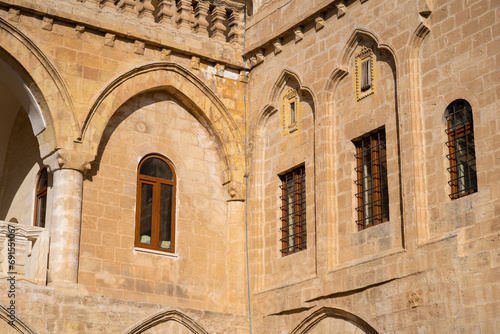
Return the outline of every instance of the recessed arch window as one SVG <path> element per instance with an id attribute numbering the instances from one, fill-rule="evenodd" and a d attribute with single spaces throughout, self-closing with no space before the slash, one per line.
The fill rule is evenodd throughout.
<path id="1" fill-rule="evenodd" d="M 170 252 L 175 252 L 175 219 L 176 175 L 172 164 L 166 159 L 158 154 L 149 155 L 142 159 L 138 166 L 137 181 L 136 233 L 135 240 L 135 246 L 155 250 Z"/>
<path id="2" fill-rule="evenodd" d="M 452 102 L 447 108 L 445 114 L 447 122 L 447 128 L 446 132 L 448 136 L 447 144 L 449 151 L 447 157 L 451 163 L 448 169 L 450 173 L 450 179 L 449 183 L 451 187 L 450 199 L 455 199 L 477 192 L 477 178 L 473 120 L 472 109 L 469 103 L 466 100 L 460 99 Z"/>
<path id="3" fill-rule="evenodd" d="M 34 225 L 40 227 L 45 227 L 46 217 L 47 196 L 48 176 L 47 169 L 43 168 L 38 174 L 36 188 L 35 210 Z"/>

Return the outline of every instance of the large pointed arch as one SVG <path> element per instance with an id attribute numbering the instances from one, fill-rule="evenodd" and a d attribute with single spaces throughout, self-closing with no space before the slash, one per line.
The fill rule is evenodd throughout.
<path id="1" fill-rule="evenodd" d="M 368 334 L 379 334 L 376 330 L 364 320 L 354 314 L 344 310 L 336 308 L 323 307 L 314 312 L 303 320 L 294 330 L 292 330 L 291 334 L 306 334 L 315 327 L 318 323 L 327 318 L 334 318 L 344 320 L 354 325 L 363 331 Z"/>
<path id="2" fill-rule="evenodd" d="M 10 314 L 8 309 L 2 305 L 0 305 L 0 319 L 6 322 L 8 324 L 3 324 L 1 325 L 7 326 L 11 326 L 12 328 L 20 333 L 25 334 L 36 334 L 36 332 L 31 329 L 16 313 L 15 318 L 15 320 L 12 325 L 9 322 L 11 321 Z"/>
<path id="3" fill-rule="evenodd" d="M 165 62 L 156 62 L 134 68 L 119 76 L 104 88 L 95 99 L 81 129 L 78 140 L 89 149 L 89 153 L 96 155 L 98 147 L 108 122 L 118 108 L 129 99 L 141 93 L 157 90 L 163 90 L 176 97 L 192 111 L 197 118 L 213 136 L 221 151 L 225 167 L 223 184 L 226 184 L 232 200 L 244 200 L 243 184 L 244 170 L 244 147 L 241 133 L 226 107 L 208 86 L 188 70 L 178 64 Z"/>
<path id="4" fill-rule="evenodd" d="M 143 332 L 156 326 L 169 321 L 173 321 L 178 323 L 189 329 L 192 333 L 197 334 L 208 334 L 208 332 L 204 329 L 191 318 L 188 316 L 178 311 L 174 310 L 168 310 L 166 311 L 162 311 L 155 314 L 139 321 L 135 324 L 126 329 L 122 334 L 138 334 Z"/>
<path id="5" fill-rule="evenodd" d="M 5 62 L 4 66 L 10 67 L 14 73 L 12 77 L 20 88 L 17 90 L 23 100 L 29 102 L 30 106 L 24 107 L 30 118 L 34 132 L 38 140 L 42 157 L 46 156 L 57 147 L 61 147 L 65 143 L 72 143 L 79 127 L 77 121 L 73 104 L 68 90 L 62 78 L 48 58 L 29 38 L 18 29 L 4 19 L 0 18 L 0 58 Z M 70 123 L 69 132 L 66 126 Z M 64 131 L 59 128 L 66 127 Z"/>

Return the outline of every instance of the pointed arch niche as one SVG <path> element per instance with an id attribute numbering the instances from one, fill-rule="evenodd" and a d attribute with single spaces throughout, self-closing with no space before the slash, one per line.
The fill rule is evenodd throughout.
<path id="1" fill-rule="evenodd" d="M 315 334 L 335 332 L 349 334 L 379 334 L 374 328 L 361 318 L 349 312 L 335 308 L 324 307 L 314 312 L 300 323 L 290 334 Z"/>
<path id="2" fill-rule="evenodd" d="M 251 206 L 251 238 L 254 261 L 254 287 L 256 292 L 308 279 L 315 275 L 315 200 L 314 196 L 315 178 L 315 102 L 315 98 L 311 90 L 303 85 L 298 75 L 288 70 L 284 70 L 271 89 L 267 106 L 251 123 L 254 130 L 250 135 L 252 148 L 249 159 L 252 165 L 248 168 L 254 172 L 249 175 Z M 283 221 L 281 180 L 280 176 L 301 166 L 305 166 L 305 220 L 302 228 L 306 230 L 305 246 L 292 252 L 283 252 Z M 290 112 L 295 112 L 294 117 Z"/>
<path id="3" fill-rule="evenodd" d="M 125 330 L 122 334 L 128 334 L 151 333 L 163 332 L 185 334 L 208 334 L 208 332 L 204 329 L 190 317 L 176 310 L 168 310 L 159 312 L 149 317 L 138 322 Z"/>
<path id="4" fill-rule="evenodd" d="M 368 31 L 357 29 L 352 33 L 339 57 L 338 68 L 333 71 L 325 86 L 325 104 L 332 125 L 325 136 L 332 145 L 326 147 L 331 151 L 326 156 L 331 158 L 327 162 L 327 179 L 334 181 L 328 184 L 327 189 L 333 210 L 328 219 L 331 223 L 328 229 L 328 243 L 319 252 L 334 255 L 327 258 L 329 271 L 352 263 L 374 259 L 400 251 L 404 245 L 404 238 L 401 189 L 398 102 L 397 85 L 397 60 L 393 51 L 390 47 L 379 42 L 379 38 Z M 355 158 L 357 142 L 374 132 L 385 130 L 387 153 L 387 167 L 389 210 L 389 220 L 384 223 L 358 231 L 358 217 L 356 209 L 359 205 L 356 195 L 359 191 L 354 182 L 358 176 L 355 170 L 357 162 Z M 364 69 L 369 71 L 363 75 L 363 62 L 371 61 Z"/>

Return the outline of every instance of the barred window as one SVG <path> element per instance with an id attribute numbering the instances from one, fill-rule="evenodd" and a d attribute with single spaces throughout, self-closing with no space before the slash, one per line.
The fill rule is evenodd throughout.
<path id="1" fill-rule="evenodd" d="M 43 168 L 38 174 L 36 190 L 35 209 L 34 226 L 45 227 L 46 217 L 47 196 L 48 176 L 47 169 Z"/>
<path id="2" fill-rule="evenodd" d="M 451 163 L 448 169 L 450 173 L 450 179 L 449 183 L 451 187 L 450 199 L 455 199 L 477 192 L 477 178 L 474 138 L 472 110 L 470 104 L 464 100 L 456 100 L 449 105 L 446 111 L 446 118 L 448 123 L 448 127 L 446 131 L 448 138 L 447 144 L 449 151 L 447 157 Z"/>
<path id="3" fill-rule="evenodd" d="M 357 167 L 355 169 L 357 177 L 355 183 L 357 187 L 356 197 L 357 199 L 357 208 L 356 206 L 357 218 L 356 222 L 359 230 L 382 223 L 389 220 L 389 205 L 387 177 L 386 143 L 385 130 L 381 129 L 376 132 L 370 134 L 355 142 Z"/>
<path id="4" fill-rule="evenodd" d="M 280 176 L 282 183 L 280 187 L 282 191 L 281 199 L 282 203 L 281 207 L 282 215 L 281 219 L 282 225 L 281 230 L 282 236 L 281 241 L 282 245 L 281 252 L 283 256 L 297 252 L 306 249 L 306 197 L 305 174 L 305 166 L 300 166 Z"/>
<path id="5" fill-rule="evenodd" d="M 141 161 L 138 168 L 137 181 L 137 197 L 135 245 L 139 247 L 169 252 L 175 252 L 175 209 L 176 187 L 176 177 L 173 165 L 163 157 L 159 155 L 149 155 Z"/>

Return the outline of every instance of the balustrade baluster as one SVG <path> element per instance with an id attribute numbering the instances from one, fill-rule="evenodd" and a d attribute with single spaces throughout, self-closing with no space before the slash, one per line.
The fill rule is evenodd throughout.
<path id="1" fill-rule="evenodd" d="M 204 36 L 209 36 L 208 31 L 209 21 L 208 23 L 207 18 L 209 11 L 210 5 L 208 0 L 199 0 L 195 10 L 195 15 L 196 21 L 194 25 L 195 31 L 197 33 Z"/>
<path id="2" fill-rule="evenodd" d="M 243 28 L 244 7 L 242 6 L 234 9 L 230 15 L 229 20 L 229 32 L 228 36 L 229 40 L 232 44 L 238 44 L 242 43 L 243 32 L 244 26 Z"/>
<path id="3" fill-rule="evenodd" d="M 155 20 L 154 19 L 154 11 L 155 9 L 153 5 L 152 4 L 151 0 L 143 0 L 142 2 L 138 4 L 138 8 L 139 18 L 146 18 Z"/>
<path id="4" fill-rule="evenodd" d="M 177 25 L 177 29 L 178 28 L 182 30 L 191 30 L 191 10 L 192 12 L 191 0 L 179 0 L 177 3 L 177 9 L 178 15 L 176 21 Z"/>
<path id="5" fill-rule="evenodd" d="M 158 10 L 156 18 L 157 18 L 158 22 L 162 24 L 166 22 L 167 24 L 172 25 L 172 18 L 174 14 L 172 10 L 173 0 L 160 0 L 158 6 Z"/>
<path id="6" fill-rule="evenodd" d="M 213 26 L 211 27 L 212 37 L 213 37 L 220 40 L 225 40 L 226 39 L 225 32 L 227 29 L 224 24 L 224 22 L 226 18 L 226 8 L 220 3 L 216 3 L 215 7 L 212 12 L 212 14 Z"/>

